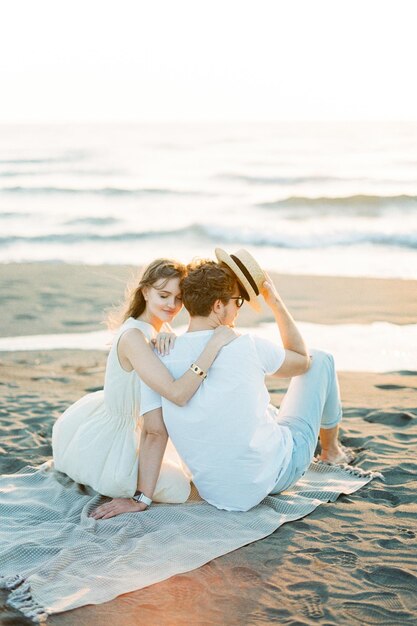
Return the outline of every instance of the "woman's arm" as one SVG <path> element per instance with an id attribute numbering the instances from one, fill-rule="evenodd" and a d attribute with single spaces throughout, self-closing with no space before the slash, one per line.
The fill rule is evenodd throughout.
<path id="1" fill-rule="evenodd" d="M 176 381 L 153 351 L 143 333 L 138 329 L 128 329 L 119 340 L 118 349 L 119 360 L 123 367 L 123 363 L 127 361 L 131 368 L 126 371 L 134 369 L 143 381 L 156 392 L 179 406 L 184 406 L 196 392 L 202 382 L 203 378 L 188 370 Z M 205 373 L 210 368 L 221 348 L 235 339 L 237 335 L 233 330 L 226 326 L 219 326 L 215 331 L 200 356 L 194 361 Z"/>
<path id="2" fill-rule="evenodd" d="M 159 408 L 147 413 L 144 418 L 139 450 L 139 466 L 138 483 L 137 488 L 146 496 L 152 499 L 159 475 L 163 457 L 168 439 L 168 434 L 163 421 L 162 413 L 162 409 Z M 142 509 L 147 508 L 142 505 Z"/>
<path id="3" fill-rule="evenodd" d="M 168 438 L 167 432 L 162 417 L 162 409 L 159 408 L 149 412 L 144 416 L 144 423 L 141 435 L 139 451 L 139 458 L 138 489 L 146 496 L 152 499 L 161 468 L 163 456 L 166 446 Z M 137 502 L 131 498 L 114 498 L 109 502 L 107 502 L 91 512 L 90 516 L 96 520 L 103 519 L 107 519 L 128 512 L 138 512 L 146 510 L 147 505 L 142 502 Z"/>

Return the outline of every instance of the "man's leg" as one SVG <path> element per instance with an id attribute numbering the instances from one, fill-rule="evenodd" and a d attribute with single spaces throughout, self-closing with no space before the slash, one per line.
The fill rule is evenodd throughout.
<path id="1" fill-rule="evenodd" d="M 327 461 L 331 463 L 348 463 L 352 461 L 355 455 L 349 450 L 341 445 L 338 437 L 339 425 L 334 428 L 330 429 L 321 428 L 319 436 L 321 447 L 321 452 L 319 458 L 324 461 Z"/>
<path id="2" fill-rule="evenodd" d="M 342 415 L 339 389 L 332 355 L 318 350 L 311 350 L 312 363 L 308 372 L 292 379 L 277 416 L 277 422 L 289 428 L 293 436 L 294 448 L 290 466 L 282 479 L 279 479 L 273 494 L 288 487 L 287 482 L 292 484 L 301 477 L 308 467 L 313 457 L 319 434 L 323 448 L 323 459 L 331 462 L 340 463 L 348 461 L 347 456 L 337 439 L 338 430 Z"/>

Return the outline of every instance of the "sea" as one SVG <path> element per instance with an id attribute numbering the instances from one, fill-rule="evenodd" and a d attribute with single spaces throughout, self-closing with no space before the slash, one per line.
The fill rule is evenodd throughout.
<path id="1" fill-rule="evenodd" d="M 175 258 L 187 263 L 195 257 L 212 258 L 217 245 L 231 253 L 245 246 L 266 269 L 294 275 L 299 274 L 417 279 L 417 122 L 320 122 L 244 123 L 0 125 L 0 265 L 12 262 L 45 262 L 142 265 L 159 256 Z M 414 370 L 417 350 L 417 324 L 403 326 L 378 322 L 364 325 L 339 325 L 299 324 L 309 344 L 333 351 L 338 369 L 375 371 Z M 107 349 L 110 336 L 99 332 L 74 334 L 0 338 L 0 350 L 79 349 Z M 276 340 L 276 326 L 257 327 L 256 332 Z"/>
<path id="2" fill-rule="evenodd" d="M 195 257 L 213 257 L 216 245 L 232 252 L 244 246 L 268 269 L 293 274 L 417 278 L 417 122 L 239 123 L 175 123 L 82 125 L 0 125 L 0 263 L 36 261 L 96 264 L 143 264 L 160 255 L 188 261 Z"/>

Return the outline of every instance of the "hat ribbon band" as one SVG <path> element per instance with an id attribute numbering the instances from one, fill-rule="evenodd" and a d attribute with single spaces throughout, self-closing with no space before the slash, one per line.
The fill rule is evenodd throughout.
<path id="1" fill-rule="evenodd" d="M 247 269 L 240 260 L 240 259 L 233 255 L 230 255 L 230 256 L 242 272 L 252 287 L 258 297 L 259 294 L 259 290 L 253 278 Z"/>

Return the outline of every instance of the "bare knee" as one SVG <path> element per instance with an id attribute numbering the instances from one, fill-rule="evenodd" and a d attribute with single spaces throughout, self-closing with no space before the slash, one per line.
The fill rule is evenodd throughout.
<path id="1" fill-rule="evenodd" d="M 309 354 L 310 352 L 311 360 L 311 364 L 328 361 L 333 367 L 334 363 L 334 359 L 333 355 L 329 352 L 323 350 L 315 349 L 310 349 Z"/>

